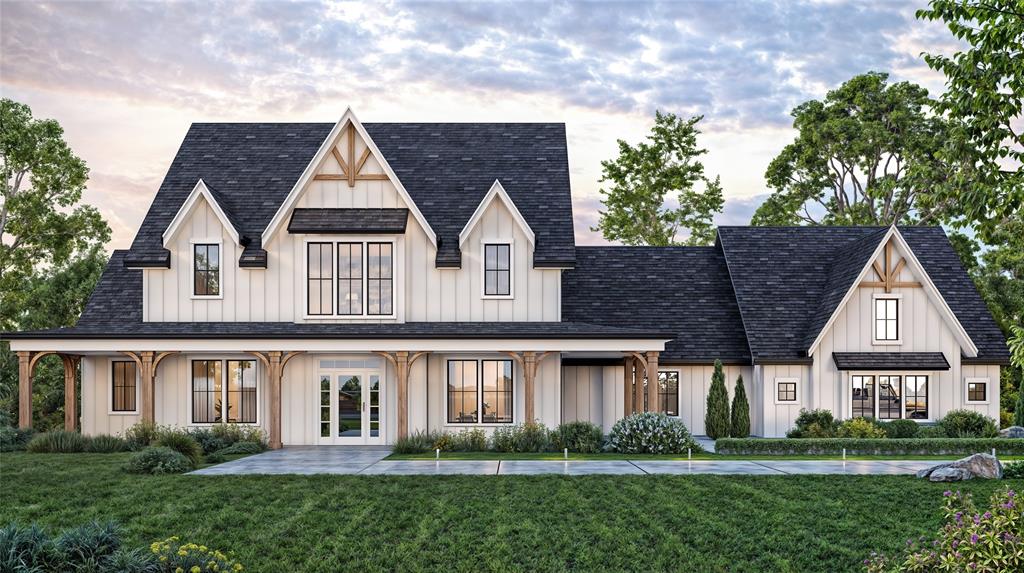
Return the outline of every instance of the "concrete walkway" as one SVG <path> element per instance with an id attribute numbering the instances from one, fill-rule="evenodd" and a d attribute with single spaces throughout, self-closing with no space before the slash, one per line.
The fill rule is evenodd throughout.
<path id="1" fill-rule="evenodd" d="M 535 460 L 480 461 L 460 460 L 385 460 L 391 449 L 384 447 L 335 447 L 290 447 L 247 457 L 197 470 L 192 475 L 298 474 L 395 475 L 529 475 L 550 474 L 573 475 L 636 475 L 659 474 L 688 475 L 707 474 L 754 475 L 821 474 L 860 475 L 891 475 L 914 474 L 917 470 L 936 465 L 939 461 L 884 460 L 868 461 L 797 460 L 769 460 L 747 461 L 711 460 L 677 461 L 659 460 L 581 460 L 559 461 Z"/>

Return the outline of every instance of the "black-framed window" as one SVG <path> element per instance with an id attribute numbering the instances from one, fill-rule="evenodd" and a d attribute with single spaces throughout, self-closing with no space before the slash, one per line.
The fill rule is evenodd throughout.
<path id="1" fill-rule="evenodd" d="M 257 388 L 256 365 L 254 360 L 227 360 L 227 423 L 257 423 Z"/>
<path id="2" fill-rule="evenodd" d="M 500 359 L 502 360 L 481 360 L 481 372 L 482 418 L 483 423 L 513 423 L 513 366 L 511 360 Z"/>
<path id="3" fill-rule="evenodd" d="M 192 423 L 221 423 L 223 419 L 222 374 L 220 360 L 192 360 Z"/>
<path id="4" fill-rule="evenodd" d="M 511 292 L 511 244 L 484 244 L 484 294 L 488 296 L 509 296 Z"/>
<path id="5" fill-rule="evenodd" d="M 135 412 L 137 408 L 136 400 L 137 390 L 137 380 L 136 363 L 132 361 L 114 361 L 111 363 L 112 405 L 111 410 L 115 412 Z"/>
<path id="6" fill-rule="evenodd" d="M 874 418 L 875 414 L 875 401 L 874 401 L 875 389 L 874 376 L 851 376 L 852 394 L 852 417 Z"/>
<path id="7" fill-rule="evenodd" d="M 967 398 L 968 402 L 987 402 L 987 389 L 988 385 L 987 381 L 979 380 L 973 380 L 967 382 Z"/>
<path id="8" fill-rule="evenodd" d="M 797 381 L 778 381 L 776 384 L 776 389 L 777 395 L 776 400 L 779 402 L 797 402 Z"/>
<path id="9" fill-rule="evenodd" d="M 447 423 L 475 423 L 479 422 L 477 389 L 479 380 L 478 371 L 478 364 L 476 360 L 449 360 L 447 378 Z"/>
<path id="10" fill-rule="evenodd" d="M 679 371 L 659 371 L 658 376 L 658 395 L 660 411 L 669 416 L 679 416 Z"/>
<path id="11" fill-rule="evenodd" d="M 338 243 L 338 262 L 337 266 L 338 282 L 338 315 L 361 315 L 363 311 L 363 290 L 362 286 L 363 264 L 363 243 Z"/>
<path id="12" fill-rule="evenodd" d="M 307 246 L 307 314 L 312 316 L 333 315 L 333 295 L 332 291 L 333 277 L 333 244 L 328 242 L 309 242 Z"/>
<path id="13" fill-rule="evenodd" d="M 902 416 L 903 407 L 901 386 L 902 376 L 878 376 L 877 398 L 878 406 L 878 419 L 883 420 L 900 419 Z"/>
<path id="14" fill-rule="evenodd" d="M 875 340 L 882 341 L 895 341 L 899 340 L 899 322 L 898 314 L 899 299 L 895 298 L 877 298 L 874 300 L 875 312 L 874 322 L 875 336 Z"/>
<path id="15" fill-rule="evenodd" d="M 905 404 L 906 402 L 906 418 L 914 420 L 923 420 L 928 419 L 928 376 L 915 375 L 906 376 Z"/>
<path id="16" fill-rule="evenodd" d="M 198 296 L 220 296 L 220 244 L 193 244 L 194 277 L 194 288 L 193 295 Z"/>
<path id="17" fill-rule="evenodd" d="M 372 242 L 367 244 L 367 315 L 393 315 L 393 247 L 392 243 Z"/>

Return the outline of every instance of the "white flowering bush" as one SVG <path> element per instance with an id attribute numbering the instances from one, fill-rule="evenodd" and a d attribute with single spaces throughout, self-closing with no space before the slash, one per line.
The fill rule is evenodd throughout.
<path id="1" fill-rule="evenodd" d="M 683 453 L 690 449 L 695 452 L 703 451 L 693 439 L 685 425 L 678 419 L 659 413 L 645 412 L 632 414 L 616 422 L 609 435 L 608 449 L 615 452 L 624 453 L 676 454 Z"/>

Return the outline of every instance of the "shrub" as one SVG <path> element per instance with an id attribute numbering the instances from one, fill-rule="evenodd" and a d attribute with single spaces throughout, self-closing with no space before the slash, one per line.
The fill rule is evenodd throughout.
<path id="1" fill-rule="evenodd" d="M 1024 479 L 1024 460 L 1018 460 L 1009 462 L 1003 465 L 1003 475 L 1004 479 Z"/>
<path id="2" fill-rule="evenodd" d="M 203 454 L 202 446 L 188 433 L 180 430 L 164 429 L 159 432 L 155 445 L 169 448 L 178 452 L 187 458 L 192 466 L 196 466 L 201 462 Z"/>
<path id="3" fill-rule="evenodd" d="M 255 442 L 249 442 L 243 441 L 241 442 L 237 442 L 226 447 L 216 453 L 223 455 L 247 455 L 260 453 L 265 450 L 261 445 Z"/>
<path id="4" fill-rule="evenodd" d="M 702 451 L 698 444 L 694 441 L 686 427 L 679 419 L 670 417 L 660 413 L 644 412 L 632 414 L 617 421 L 610 432 L 608 446 L 612 451 L 624 453 L 676 454 L 685 452 L 689 449 L 696 451 Z"/>
<path id="5" fill-rule="evenodd" d="M 215 452 L 204 455 L 204 461 L 208 464 L 216 464 L 225 462 L 227 459 L 224 454 L 218 452 Z"/>
<path id="6" fill-rule="evenodd" d="M 408 454 L 425 453 L 434 449 L 434 445 L 438 438 L 439 434 L 427 431 L 416 431 L 405 437 L 398 438 L 393 447 L 392 452 L 398 454 Z"/>
<path id="7" fill-rule="evenodd" d="M 1017 391 L 1017 399 L 1015 405 L 1013 421 L 1013 425 L 1024 427 L 1024 376 L 1021 376 Z"/>
<path id="8" fill-rule="evenodd" d="M 787 438 L 757 439 L 751 438 L 745 439 L 728 438 L 716 440 L 716 452 L 727 455 L 839 455 L 845 447 L 849 455 L 969 455 L 976 453 L 990 453 L 994 447 L 999 455 L 1024 455 L 1024 439 L 988 438 L 966 439 L 928 439 L 914 438 L 897 440 L 881 439 L 832 438 L 824 439 L 791 439 Z"/>
<path id="9" fill-rule="evenodd" d="M 601 428 L 589 422 L 583 421 L 575 421 L 561 424 L 551 432 L 551 438 L 555 449 L 560 451 L 567 448 L 569 451 L 581 453 L 595 453 L 600 451 L 602 445 L 603 435 Z"/>
<path id="10" fill-rule="evenodd" d="M 985 438 L 998 436 L 998 428 L 994 420 L 972 410 L 959 409 L 948 412 L 938 423 L 950 438 Z"/>
<path id="11" fill-rule="evenodd" d="M 944 429 L 938 425 L 929 425 L 927 426 L 919 426 L 918 432 L 916 437 L 920 439 L 938 439 L 949 438 Z"/>
<path id="12" fill-rule="evenodd" d="M 26 447 L 27 451 L 33 453 L 79 453 L 87 451 L 90 441 L 88 437 L 84 436 L 77 432 L 60 430 L 58 431 L 46 432 L 35 435 L 28 443 Z"/>
<path id="13" fill-rule="evenodd" d="M 451 441 L 450 450 L 460 452 L 487 451 L 488 442 L 486 433 L 483 429 L 477 428 L 460 431 L 460 432 L 451 435 Z"/>
<path id="14" fill-rule="evenodd" d="M 230 444 L 221 437 L 216 435 L 209 428 L 193 428 L 188 431 L 189 435 L 199 444 L 205 454 L 210 454 L 218 451 L 226 447 Z"/>
<path id="15" fill-rule="evenodd" d="M 242 565 L 222 552 L 211 549 L 204 545 L 199 545 L 192 543 L 182 544 L 177 536 L 173 536 L 162 542 L 153 543 L 150 547 L 153 554 L 159 559 L 166 571 L 179 571 L 186 572 L 203 571 L 239 572 L 243 570 Z"/>
<path id="16" fill-rule="evenodd" d="M 879 424 L 884 430 L 887 437 L 894 439 L 913 438 L 918 436 L 920 428 L 919 424 L 913 420 L 901 419 Z"/>
<path id="17" fill-rule="evenodd" d="M 837 434 L 839 438 L 887 438 L 886 431 L 869 420 L 862 417 L 858 417 L 843 422 L 839 427 Z"/>
<path id="18" fill-rule="evenodd" d="M 731 411 L 731 418 L 730 437 L 743 438 L 750 436 L 750 414 L 749 403 L 745 392 L 745 388 L 742 375 L 737 377 Z"/>
<path id="19" fill-rule="evenodd" d="M 532 422 L 496 429 L 492 441 L 492 446 L 495 451 L 502 452 L 540 452 L 549 451 L 551 444 L 549 432 L 543 424 Z"/>
<path id="20" fill-rule="evenodd" d="M 259 444 L 263 450 L 267 449 L 269 445 L 268 438 L 266 433 L 260 426 L 232 424 L 218 424 L 211 427 L 211 431 L 213 435 L 220 438 L 228 445 L 240 442 L 250 442 Z"/>
<path id="21" fill-rule="evenodd" d="M 886 573 L 928 571 L 976 571 L 1007 572 L 1024 570 L 1024 555 L 1020 552 L 1021 534 L 1024 529 L 1024 504 L 1020 503 L 1014 491 L 1007 489 L 992 494 L 987 510 L 983 512 L 977 509 L 970 494 L 946 491 L 943 511 L 945 524 L 932 541 L 922 537 L 919 541 L 908 540 L 906 549 L 899 555 L 889 557 L 873 553 L 864 563 L 869 573 Z"/>
<path id="22" fill-rule="evenodd" d="M 159 446 L 150 446 L 131 455 L 125 468 L 128 473 L 149 474 L 167 474 L 182 473 L 192 470 L 193 466 L 189 459 L 177 451 L 167 447 Z"/>
<path id="23" fill-rule="evenodd" d="M 30 428 L 27 429 L 15 428 L 8 426 L 0 426 L 0 452 L 22 451 L 25 450 L 28 443 L 35 434 L 34 430 Z"/>
<path id="24" fill-rule="evenodd" d="M 124 437 L 131 451 L 137 451 L 147 447 L 153 445 L 157 439 L 160 428 L 153 423 L 149 422 L 139 422 L 125 431 Z"/>
<path id="25" fill-rule="evenodd" d="M 56 538 L 51 538 L 46 531 L 36 526 L 24 527 L 14 524 L 0 529 L 0 571 L 28 572 L 135 573 L 158 573 L 162 570 L 156 557 L 139 549 L 130 549 L 123 546 L 120 529 L 113 523 L 93 523 L 66 530 Z"/>
<path id="26" fill-rule="evenodd" d="M 795 427 L 786 433 L 788 438 L 830 438 L 835 436 L 838 429 L 839 423 L 835 420 L 831 411 L 826 409 L 815 409 L 813 410 L 801 409 L 795 422 Z"/>
<path id="27" fill-rule="evenodd" d="M 720 360 L 715 360 L 712 381 L 707 399 L 705 419 L 705 430 L 707 435 L 713 439 L 728 437 L 731 421 L 729 411 L 729 400 L 727 390 L 725 386 L 723 368 Z"/>
<path id="28" fill-rule="evenodd" d="M 87 451 L 91 453 L 113 453 L 128 451 L 128 444 L 123 438 L 106 434 L 99 434 L 90 438 Z"/>

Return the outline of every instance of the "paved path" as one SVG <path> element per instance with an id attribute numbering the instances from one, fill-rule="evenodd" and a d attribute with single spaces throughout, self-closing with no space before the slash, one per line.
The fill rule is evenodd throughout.
<path id="1" fill-rule="evenodd" d="M 247 457 L 197 470 L 192 475 L 299 474 L 420 475 L 536 475 L 540 474 L 591 475 L 595 474 L 622 475 L 671 474 L 677 475 L 716 474 L 749 475 L 824 474 L 868 475 L 889 475 L 912 474 L 920 469 L 934 465 L 939 461 L 882 460 L 872 461 L 793 460 L 734 461 L 724 460 L 669 461 L 665 460 L 578 460 L 562 461 L 530 460 L 484 461 L 456 460 L 384 460 L 391 453 L 388 447 L 290 447 Z"/>

